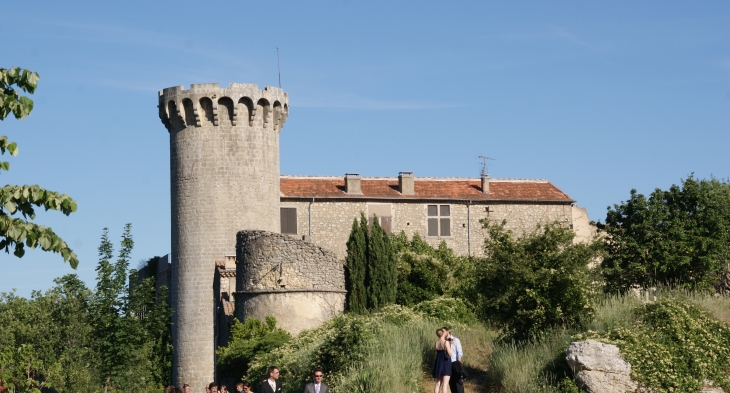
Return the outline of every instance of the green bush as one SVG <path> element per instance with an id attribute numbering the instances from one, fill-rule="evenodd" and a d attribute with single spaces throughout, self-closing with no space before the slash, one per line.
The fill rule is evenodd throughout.
<path id="1" fill-rule="evenodd" d="M 421 302 L 431 300 L 441 296 L 461 296 L 468 291 L 463 290 L 473 283 L 473 264 L 470 258 L 456 256 L 443 240 L 438 247 L 431 246 L 416 233 L 410 241 L 403 231 L 399 235 L 393 236 L 391 240 L 397 259 L 397 289 L 396 303 L 407 306 L 413 306 Z"/>
<path id="2" fill-rule="evenodd" d="M 284 387 L 284 393 L 300 392 L 303 385 L 311 379 L 311 370 L 316 367 L 322 367 L 326 375 L 326 382 L 334 392 L 339 388 L 349 392 L 349 387 L 364 385 L 370 386 L 374 380 L 385 378 L 396 378 L 390 374 L 386 377 L 382 373 L 396 372 L 399 379 L 408 373 L 383 369 L 372 369 L 376 357 L 374 353 L 391 352 L 382 345 L 393 345 L 400 340 L 405 344 L 414 340 L 401 337 L 391 337 L 387 335 L 400 330 L 407 332 L 415 324 L 426 323 L 422 316 L 405 307 L 391 305 L 371 314 L 360 315 L 348 314 L 336 317 L 326 322 L 316 329 L 304 331 L 283 346 L 267 353 L 261 353 L 252 360 L 245 378 L 250 381 L 260 381 L 266 374 L 266 369 L 273 364 L 281 369 L 280 377 Z M 414 367 L 412 363 L 401 364 L 397 361 L 390 362 L 384 359 L 380 361 L 410 370 Z M 420 346 L 417 351 L 418 362 L 416 368 L 420 369 L 422 362 Z M 436 322 L 428 322 L 429 326 L 428 330 L 435 329 Z M 430 346 L 434 340 L 432 331 L 429 335 Z M 406 380 L 413 380 L 414 376 L 410 375 Z M 395 384 L 400 381 L 390 381 Z"/>
<path id="3" fill-rule="evenodd" d="M 699 391 L 707 378 L 727 391 L 730 387 L 730 377 L 727 372 L 730 367 L 730 325 L 714 318 L 706 311 L 695 305 L 683 300 L 668 298 L 636 308 L 634 312 L 636 320 L 632 325 L 615 328 L 603 333 L 590 332 L 575 336 L 577 340 L 591 338 L 617 345 L 621 350 L 622 355 L 632 366 L 632 378 L 659 392 L 686 392 Z"/>
<path id="4" fill-rule="evenodd" d="M 248 372 L 250 362 L 256 355 L 269 352 L 287 343 L 291 338 L 288 332 L 276 326 L 275 317 L 267 316 L 265 322 L 255 318 L 247 318 L 243 324 L 235 318 L 231 328 L 231 338 L 228 345 L 217 350 L 218 357 L 217 368 L 219 377 L 224 378 L 228 377 L 237 380 Z"/>
<path id="5" fill-rule="evenodd" d="M 571 229 L 562 227 L 557 223 L 538 226 L 535 231 L 518 238 L 504 228 L 506 221 L 499 224 L 484 221 L 488 234 L 485 244 L 485 258 L 477 264 L 476 304 L 481 317 L 503 324 L 508 335 L 516 339 L 524 339 L 550 328 L 561 325 L 576 325 L 592 317 L 594 309 L 594 293 L 588 265 L 599 252 L 598 243 L 586 244 L 573 244 L 574 233 Z"/>
<path id="6" fill-rule="evenodd" d="M 437 321 L 447 321 L 458 322 L 468 324 L 476 322 L 476 317 L 474 314 L 461 299 L 445 297 L 440 297 L 433 300 L 425 301 L 420 303 L 413 307 L 413 310 Z"/>

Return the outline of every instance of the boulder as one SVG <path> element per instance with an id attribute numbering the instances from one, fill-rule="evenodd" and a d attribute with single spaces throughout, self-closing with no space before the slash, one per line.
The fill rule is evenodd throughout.
<path id="1" fill-rule="evenodd" d="M 722 388 L 718 386 L 714 386 L 713 382 L 705 379 L 703 388 L 701 389 L 699 393 L 725 393 L 723 389 Z"/>
<path id="2" fill-rule="evenodd" d="M 590 393 L 620 393 L 633 392 L 637 390 L 638 384 L 630 378 L 631 365 L 622 358 L 619 348 L 614 345 L 602 343 L 594 340 L 588 340 L 579 342 L 572 342 L 565 352 L 567 361 L 574 373 L 578 385 Z"/>
<path id="3" fill-rule="evenodd" d="M 637 382 L 631 379 L 631 365 L 623 359 L 617 346 L 592 340 L 573 342 L 565 351 L 567 363 L 573 371 L 577 384 L 590 393 L 618 393 L 635 392 L 650 393 L 655 390 L 645 387 L 640 387 Z M 699 393 L 725 393 L 723 389 L 713 385 L 712 381 L 706 380 L 704 386 Z"/>

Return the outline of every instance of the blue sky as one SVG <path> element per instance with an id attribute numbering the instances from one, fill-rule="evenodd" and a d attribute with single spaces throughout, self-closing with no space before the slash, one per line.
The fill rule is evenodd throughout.
<path id="1" fill-rule="evenodd" d="M 110 2 L 4 2 L 0 34 L 4 39 L 0 67 L 22 66 L 40 73 L 33 114 L 25 121 L 7 119 L 0 123 L 0 133 L 19 143 L 20 155 L 11 159 L 11 170 L 1 175 L 8 184 L 35 184 L 70 195 L 78 201 L 79 210 L 68 218 L 56 212 L 40 213 L 36 221 L 53 227 L 80 256 L 78 274 L 93 287 L 101 229 L 107 226 L 117 247 L 124 223 L 131 222 L 136 243 L 132 263 L 170 251 L 169 137 L 156 112 L 157 92 L 166 87 L 208 82 L 277 85 L 276 47 L 280 47 L 282 87 L 289 93 L 291 112 L 281 135 L 281 170 L 283 174 L 336 175 L 357 171 L 365 176 L 395 176 L 400 171 L 413 171 L 417 176 L 478 177 L 480 154 L 497 159 L 489 165 L 492 177 L 547 178 L 587 208 L 593 220 L 605 219 L 606 207 L 626 199 L 632 187 L 644 193 L 677 183 L 691 173 L 701 178 L 730 176 L 730 3 L 718 1 L 692 2 L 503 2 L 353 1 L 308 2 L 138 1 Z M 23 259 L 0 253 L 0 292 L 16 288 L 19 295 L 50 287 L 54 278 L 74 271 L 57 256 L 30 250 Z"/>

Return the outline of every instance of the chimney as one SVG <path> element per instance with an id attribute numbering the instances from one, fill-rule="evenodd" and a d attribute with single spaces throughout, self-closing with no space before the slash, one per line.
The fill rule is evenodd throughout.
<path id="1" fill-rule="evenodd" d="M 414 177 L 413 172 L 400 172 L 398 177 L 399 191 L 403 195 L 414 195 Z"/>
<path id="2" fill-rule="evenodd" d="M 489 175 L 485 173 L 484 172 L 481 176 L 481 184 L 482 192 L 485 193 L 490 193 L 489 186 Z"/>
<path id="3" fill-rule="evenodd" d="M 345 178 L 345 190 L 346 194 L 362 194 L 361 187 L 361 178 L 359 173 L 346 173 Z"/>

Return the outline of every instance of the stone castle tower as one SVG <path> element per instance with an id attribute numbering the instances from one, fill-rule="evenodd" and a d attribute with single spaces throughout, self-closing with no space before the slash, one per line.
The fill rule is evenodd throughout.
<path id="1" fill-rule="evenodd" d="M 173 364 L 173 381 L 174 385 L 190 384 L 192 392 L 202 392 L 205 384 L 214 379 L 214 325 L 215 311 L 213 285 L 216 260 L 236 253 L 236 234 L 242 230 L 259 230 L 280 233 L 279 134 L 288 116 L 288 96 L 282 89 L 267 87 L 263 90 L 252 84 L 230 84 L 226 89 L 214 84 L 193 84 L 189 90 L 179 87 L 165 88 L 159 95 L 159 115 L 170 134 L 172 262 L 171 287 L 171 303 L 175 311 L 173 318 L 173 343 L 175 350 Z"/>

